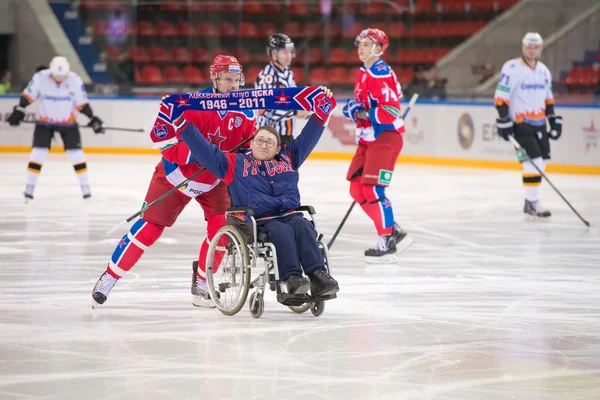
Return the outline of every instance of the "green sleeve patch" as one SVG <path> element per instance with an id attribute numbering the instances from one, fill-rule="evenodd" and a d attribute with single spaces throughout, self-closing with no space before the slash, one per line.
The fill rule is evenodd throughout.
<path id="1" fill-rule="evenodd" d="M 498 90 L 503 92 L 510 93 L 510 88 L 506 86 L 498 84 L 496 88 Z"/>

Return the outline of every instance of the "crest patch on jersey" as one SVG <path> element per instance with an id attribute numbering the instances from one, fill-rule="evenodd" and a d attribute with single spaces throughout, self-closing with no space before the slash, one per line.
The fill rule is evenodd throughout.
<path id="1" fill-rule="evenodd" d="M 166 127 L 166 124 L 160 124 L 158 121 L 153 127 L 153 132 L 156 137 L 160 139 L 164 138 L 168 135 L 168 131 Z"/>
<path id="2" fill-rule="evenodd" d="M 239 128 L 242 124 L 242 118 L 238 116 L 235 117 L 234 126 L 235 128 Z"/>
<path id="3" fill-rule="evenodd" d="M 393 174 L 393 172 L 388 170 L 380 169 L 378 179 L 378 183 L 384 185 L 390 185 Z"/>

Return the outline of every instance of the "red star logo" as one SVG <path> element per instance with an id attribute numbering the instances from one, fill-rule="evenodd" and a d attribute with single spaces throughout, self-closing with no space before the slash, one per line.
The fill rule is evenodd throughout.
<path id="1" fill-rule="evenodd" d="M 119 243 L 118 246 L 120 248 L 127 243 L 124 238 L 122 238 Z"/>
<path id="2" fill-rule="evenodd" d="M 318 98 L 317 103 L 317 107 L 319 107 L 323 112 L 327 113 L 330 111 L 331 105 L 331 103 L 328 99 L 327 101 L 325 96 L 321 96 L 323 97 Z"/>
<path id="3" fill-rule="evenodd" d="M 283 90 L 282 90 L 280 95 L 275 97 L 277 99 L 276 104 L 289 104 L 289 101 L 286 100 L 288 100 L 290 96 L 285 96 L 285 94 Z"/>
<path id="4" fill-rule="evenodd" d="M 220 144 L 228 138 L 226 137 L 220 136 L 220 126 L 215 133 L 211 134 L 210 133 L 208 134 L 210 142 L 215 145 L 220 149 L 221 149 Z"/>
<path id="5" fill-rule="evenodd" d="M 387 66 L 383 64 L 381 64 L 376 67 L 378 71 L 387 70 Z"/>
<path id="6" fill-rule="evenodd" d="M 174 102 L 178 104 L 178 107 L 188 107 L 191 105 L 187 103 L 190 101 L 187 99 L 182 99 L 184 98 L 180 95 L 179 94 L 179 99 Z"/>
<path id="7" fill-rule="evenodd" d="M 384 207 L 387 208 L 391 207 L 391 203 L 390 201 L 386 199 L 383 203 Z"/>

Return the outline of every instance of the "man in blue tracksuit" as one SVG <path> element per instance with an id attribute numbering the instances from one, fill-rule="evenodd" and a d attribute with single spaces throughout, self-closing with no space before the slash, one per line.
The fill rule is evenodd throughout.
<path id="1" fill-rule="evenodd" d="M 331 106 L 325 109 L 315 107 L 315 112 L 309 120 L 299 136 L 288 146 L 281 147 L 280 134 L 274 128 L 268 127 L 259 128 L 251 144 L 251 149 L 236 153 L 224 153 L 216 146 L 207 141 L 193 124 L 187 123 L 183 114 L 174 121 L 177 132 L 190 150 L 194 159 L 223 181 L 228 184 L 233 206 L 251 207 L 257 220 L 259 230 L 266 233 L 276 248 L 280 279 L 290 294 L 306 294 L 310 288 L 312 296 L 335 294 L 339 289 L 338 283 L 326 272 L 323 256 L 316 242 L 316 233 L 312 224 L 300 214 L 293 211 L 300 206 L 300 196 L 297 183 L 297 170 L 317 144 L 322 134 L 336 103 L 330 90 L 323 87 L 324 95 Z M 302 277 L 301 265 L 310 280 Z"/>

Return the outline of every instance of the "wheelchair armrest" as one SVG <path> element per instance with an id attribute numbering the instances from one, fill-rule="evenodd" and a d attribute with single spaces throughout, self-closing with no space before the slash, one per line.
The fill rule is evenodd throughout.
<path id="1" fill-rule="evenodd" d="M 316 212 L 313 206 L 309 205 L 301 205 L 300 207 L 296 208 L 296 211 L 305 211 L 312 215 L 316 214 Z"/>
<path id="2" fill-rule="evenodd" d="M 252 209 L 248 207 L 230 207 L 225 211 L 230 212 L 243 212 L 248 215 L 251 216 L 255 215 L 254 214 Z"/>

